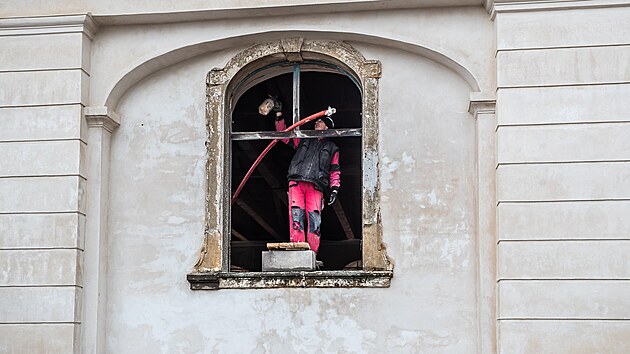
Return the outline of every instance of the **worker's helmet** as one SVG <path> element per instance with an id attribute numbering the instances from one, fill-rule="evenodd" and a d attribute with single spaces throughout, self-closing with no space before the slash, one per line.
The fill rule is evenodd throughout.
<path id="1" fill-rule="evenodd" d="M 333 129 L 334 127 L 334 123 L 333 119 L 329 116 L 325 116 L 320 119 L 326 124 L 326 125 L 329 129 Z"/>

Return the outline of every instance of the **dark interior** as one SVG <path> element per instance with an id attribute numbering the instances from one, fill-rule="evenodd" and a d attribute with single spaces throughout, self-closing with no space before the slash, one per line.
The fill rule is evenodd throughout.
<path id="1" fill-rule="evenodd" d="M 280 141 L 272 149 L 251 176 L 231 210 L 231 220 L 232 234 L 230 251 L 231 271 L 261 271 L 261 252 L 266 250 L 266 242 L 289 242 L 289 227 L 287 203 L 287 182 L 286 175 L 294 150 Z M 361 137 L 331 137 L 340 149 L 341 187 L 337 205 L 325 207 L 322 213 L 322 237 L 318 259 L 324 262 L 324 270 L 360 269 L 361 251 Z M 300 73 L 300 110 L 302 118 L 325 109 L 329 106 L 335 107 L 338 111 L 333 117 L 336 128 L 361 128 L 361 94 L 356 85 L 345 75 L 335 73 L 310 71 Z M 240 97 L 232 114 L 232 132 L 275 132 L 273 113 L 264 117 L 258 113 L 258 106 L 270 94 L 277 96 L 283 102 L 283 115 L 287 126 L 292 125 L 292 72 L 270 78 L 252 87 Z M 258 140 L 231 140 L 232 195 L 254 161 L 271 140 L 262 139 Z M 314 129 L 312 123 L 301 127 L 301 131 Z"/>

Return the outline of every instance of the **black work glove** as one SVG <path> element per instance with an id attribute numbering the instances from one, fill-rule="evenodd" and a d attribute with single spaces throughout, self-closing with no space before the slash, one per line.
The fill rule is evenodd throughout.
<path id="1" fill-rule="evenodd" d="M 337 199 L 338 189 L 334 187 L 328 199 L 328 201 L 327 205 L 332 205 Z"/>
<path id="2" fill-rule="evenodd" d="M 273 100 L 274 104 L 274 107 L 271 109 L 275 112 L 279 112 L 282 111 L 282 102 L 275 96 L 269 95 L 269 97 Z"/>

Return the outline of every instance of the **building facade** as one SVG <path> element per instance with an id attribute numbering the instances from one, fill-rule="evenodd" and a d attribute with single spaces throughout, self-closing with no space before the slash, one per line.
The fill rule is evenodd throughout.
<path id="1" fill-rule="evenodd" d="M 486 0 L 348 1 L 277 0 L 242 2 L 60 1 L 35 1 L 0 5 L 0 237 L 0 353 L 259 353 L 309 352 L 378 353 L 626 353 L 630 348 L 630 173 L 630 2 L 625 0 L 491 1 Z M 268 93 L 281 96 L 289 123 L 326 108 L 329 101 L 338 107 L 335 141 L 342 147 L 340 203 L 323 213 L 321 256 L 330 269 L 309 273 L 266 274 L 254 268 L 265 242 L 288 240 L 284 176 L 290 151 L 279 145 L 255 174 L 245 195 L 232 206 L 230 197 L 246 169 L 269 139 L 272 121 L 257 114 L 257 105 Z M 286 136 L 316 137 L 307 129 Z"/>

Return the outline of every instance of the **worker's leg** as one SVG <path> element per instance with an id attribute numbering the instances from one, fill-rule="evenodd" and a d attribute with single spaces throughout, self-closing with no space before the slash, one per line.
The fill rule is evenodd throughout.
<path id="1" fill-rule="evenodd" d="M 302 182 L 289 181 L 288 195 L 289 205 L 290 238 L 291 242 L 305 242 L 305 197 Z"/>
<path id="2" fill-rule="evenodd" d="M 314 184 L 305 181 L 304 190 L 306 198 L 306 213 L 308 222 L 307 237 L 307 241 L 314 252 L 317 253 L 320 245 L 320 238 L 321 212 L 323 208 L 323 193 L 315 188 Z"/>

